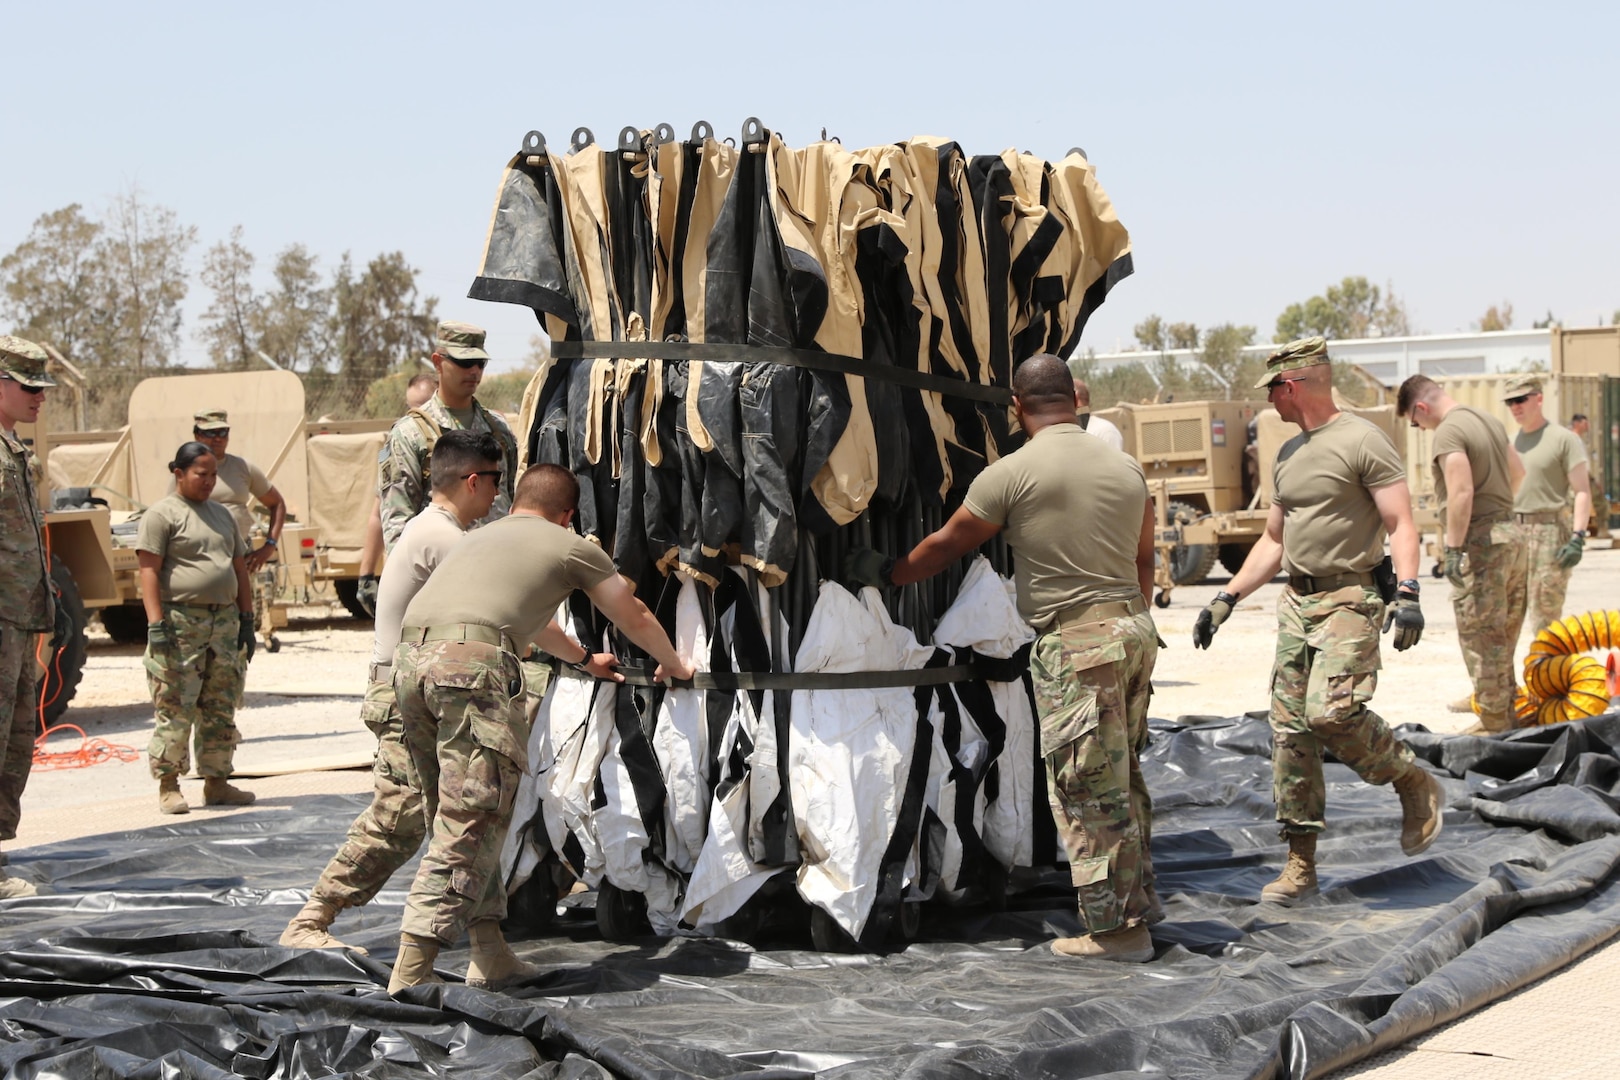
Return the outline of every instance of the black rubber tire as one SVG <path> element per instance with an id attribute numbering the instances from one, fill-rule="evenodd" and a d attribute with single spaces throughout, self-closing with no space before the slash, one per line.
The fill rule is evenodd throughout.
<path id="1" fill-rule="evenodd" d="M 1254 544 L 1245 542 L 1232 542 L 1219 544 L 1219 559 L 1221 566 L 1231 574 L 1235 575 L 1240 571 Z"/>
<path id="2" fill-rule="evenodd" d="M 1155 594 L 1153 602 L 1156 607 L 1162 609 L 1167 609 L 1171 603 L 1171 597 L 1169 591 L 1161 590 Z"/>
<path id="3" fill-rule="evenodd" d="M 818 906 L 810 905 L 810 937 L 815 951 L 826 953 L 851 954 L 861 951 L 858 943 L 828 914 Z"/>
<path id="4" fill-rule="evenodd" d="M 1218 555 L 1215 544 L 1176 545 L 1171 552 L 1171 577 L 1174 585 L 1193 585 L 1202 583 L 1215 565 Z M 1194 506 L 1180 501 L 1171 501 L 1167 509 L 1171 521 L 1178 524 L 1187 524 L 1206 516 Z"/>
<path id="5" fill-rule="evenodd" d="M 333 581 L 334 590 L 340 602 L 353 618 L 372 622 L 373 616 L 367 613 L 358 601 L 358 579 L 338 578 Z"/>
<path id="6" fill-rule="evenodd" d="M 631 943 L 649 934 L 651 929 L 647 919 L 645 898 L 642 894 L 619 889 L 604 878 L 598 890 L 595 910 L 598 929 L 604 940 L 616 943 Z"/>
<path id="7" fill-rule="evenodd" d="M 917 940 L 920 931 L 922 906 L 920 902 L 902 902 L 898 912 L 891 926 L 891 939 L 905 945 Z"/>
<path id="8" fill-rule="evenodd" d="M 104 628 L 114 642 L 121 645 L 142 645 L 146 644 L 147 622 L 144 606 L 138 604 L 120 604 L 101 609 L 98 613 Z"/>
<path id="9" fill-rule="evenodd" d="M 40 689 L 47 724 L 55 723 L 65 711 L 75 695 L 83 675 L 87 651 L 86 625 L 87 615 L 77 586 L 67 565 L 52 555 L 52 578 L 60 594 L 62 604 L 69 617 L 71 628 L 68 638 L 50 659 Z"/>
<path id="10" fill-rule="evenodd" d="M 507 897 L 507 916 L 502 926 L 513 933 L 531 934 L 549 931 L 557 918 L 558 898 L 555 879 L 548 864 L 543 861 L 523 884 Z"/>

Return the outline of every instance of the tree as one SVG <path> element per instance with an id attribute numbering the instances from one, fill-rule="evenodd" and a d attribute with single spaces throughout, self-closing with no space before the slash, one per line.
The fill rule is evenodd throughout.
<path id="1" fill-rule="evenodd" d="M 278 255 L 272 272 L 275 288 L 260 299 L 256 325 L 259 347 L 277 363 L 290 370 L 308 372 L 325 371 L 330 350 L 327 337 L 331 300 L 330 290 L 322 286 L 317 259 L 301 244 L 292 244 Z"/>
<path id="2" fill-rule="evenodd" d="M 1264 363 L 1262 359 L 1246 357 L 1243 351 L 1245 347 L 1253 344 L 1258 332 L 1255 327 L 1224 323 L 1205 332 L 1203 336 L 1203 346 L 1200 359 L 1222 384 L 1223 396 L 1230 401 L 1234 391 L 1246 391 L 1258 377 Z"/>
<path id="3" fill-rule="evenodd" d="M 1484 332 L 1500 331 L 1510 329 L 1513 324 L 1513 308 L 1511 302 L 1503 301 L 1501 305 L 1491 304 L 1476 325 L 1477 330 Z"/>
<path id="4" fill-rule="evenodd" d="M 333 306 L 330 339 L 343 377 L 372 381 L 385 375 L 396 366 L 431 351 L 437 317 L 435 297 L 418 298 L 416 272 L 398 251 L 374 257 L 360 276 L 355 277 L 349 254 L 345 254 L 333 278 L 332 297 Z"/>
<path id="5" fill-rule="evenodd" d="M 238 225 L 232 229 L 229 239 L 213 245 L 205 255 L 200 279 L 214 294 L 213 301 L 203 315 L 199 333 L 214 364 L 223 369 L 246 369 L 258 365 L 256 354 L 262 329 L 262 303 L 255 294 L 251 280 L 255 257 L 242 244 L 242 227 Z"/>
<path id="6" fill-rule="evenodd" d="M 1289 306 L 1278 316 L 1274 341 L 1281 343 L 1308 336 L 1319 335 L 1329 339 L 1340 339 L 1411 334 L 1410 320 L 1404 304 L 1387 283 L 1384 291 L 1370 284 L 1366 277 L 1346 277 L 1340 284 L 1328 287 L 1323 294 Z"/>
<path id="7" fill-rule="evenodd" d="M 1136 325 L 1133 332 L 1136 339 L 1143 349 L 1155 352 L 1164 352 L 1166 347 L 1166 336 L 1164 323 L 1160 316 L 1155 314 L 1148 317 Z"/>
<path id="8" fill-rule="evenodd" d="M 1170 323 L 1166 329 L 1166 335 L 1170 348 L 1177 349 L 1194 349 L 1198 347 L 1200 337 L 1198 329 L 1195 324 L 1188 322 Z"/>
<path id="9" fill-rule="evenodd" d="M 1544 320 L 1534 320 L 1532 324 L 1532 329 L 1548 329 L 1560 325 L 1560 323 L 1549 309 Z M 1620 311 L 1616 311 L 1616 317 L 1617 325 L 1620 325 Z"/>
<path id="10" fill-rule="evenodd" d="M 90 359 L 84 354 L 97 322 L 96 300 L 95 245 L 103 227 L 85 216 L 79 203 L 40 215 L 21 244 L 0 261 L 0 314 L 25 336 L 47 342 L 81 363 Z"/>
<path id="11" fill-rule="evenodd" d="M 140 369 L 168 364 L 178 347 L 182 316 L 181 305 L 188 290 L 185 256 L 196 239 L 196 228 L 181 225 L 173 210 L 143 202 L 138 189 L 133 188 L 114 199 L 94 254 L 95 271 L 99 276 L 98 319 L 93 338 L 99 364 Z"/>

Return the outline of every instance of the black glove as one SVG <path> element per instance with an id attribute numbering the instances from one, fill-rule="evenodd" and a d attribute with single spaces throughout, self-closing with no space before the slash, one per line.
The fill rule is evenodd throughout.
<path id="1" fill-rule="evenodd" d="M 242 610 L 239 614 L 239 625 L 237 639 L 237 646 L 239 650 L 245 650 L 245 661 L 251 661 L 254 655 L 256 646 L 255 633 L 255 618 L 254 613 Z"/>
<path id="2" fill-rule="evenodd" d="M 357 602 L 368 615 L 375 617 L 379 583 L 381 578 L 377 575 L 363 575 L 358 580 L 356 592 Z"/>
<path id="3" fill-rule="evenodd" d="M 155 653 L 173 648 L 174 642 L 173 637 L 167 622 L 159 620 L 148 624 L 147 633 L 148 647 L 151 652 Z"/>
<path id="4" fill-rule="evenodd" d="M 1193 634 L 1195 648 L 1208 649 L 1217 629 L 1230 615 L 1239 598 L 1221 590 L 1207 607 L 1200 612 L 1196 620 Z"/>
<path id="5" fill-rule="evenodd" d="M 1395 628 L 1393 643 L 1396 651 L 1404 651 L 1418 644 L 1425 624 L 1417 595 L 1402 589 L 1395 601 L 1387 607 L 1386 619 L 1382 628 L 1382 632 L 1388 632 L 1393 624 Z"/>
<path id="6" fill-rule="evenodd" d="M 1462 565 L 1464 553 L 1462 548 L 1446 546 L 1444 554 L 1444 575 L 1454 588 L 1462 588 L 1465 584 L 1462 573 Z"/>
<path id="7" fill-rule="evenodd" d="M 855 548 L 846 555 L 843 568 L 843 575 L 846 580 L 860 584 L 881 587 L 893 585 L 892 576 L 894 560 L 873 549 L 867 548 Z"/>
<path id="8" fill-rule="evenodd" d="M 1554 556 L 1554 560 L 1560 568 L 1571 569 L 1581 561 L 1584 548 L 1584 534 L 1577 533 L 1572 535 L 1571 539 L 1558 549 Z"/>

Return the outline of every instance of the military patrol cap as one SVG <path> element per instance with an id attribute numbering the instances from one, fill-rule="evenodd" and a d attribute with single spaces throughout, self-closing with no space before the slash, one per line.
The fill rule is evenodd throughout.
<path id="1" fill-rule="evenodd" d="M 48 355 L 41 346 L 33 342 L 10 335 L 0 335 L 0 374 L 4 374 L 25 387 L 39 389 L 57 385 L 54 379 L 49 376 L 46 370 Z"/>
<path id="2" fill-rule="evenodd" d="M 1254 389 L 1265 389 L 1280 374 L 1284 372 L 1329 363 L 1326 339 L 1320 336 L 1313 336 L 1292 341 L 1272 353 L 1267 359 L 1267 366 L 1264 376 L 1255 384 Z"/>
<path id="3" fill-rule="evenodd" d="M 229 424 L 226 410 L 210 410 L 198 412 L 194 416 L 194 429 L 201 431 L 211 431 L 229 429 Z"/>
<path id="4" fill-rule="evenodd" d="M 1506 401 L 1513 398 L 1544 392 L 1540 379 L 1532 376 L 1523 376 L 1509 380 L 1502 390 L 1502 400 Z"/>
<path id="5" fill-rule="evenodd" d="M 434 349 L 437 353 L 452 358 L 465 360 L 490 359 L 483 347 L 486 337 L 486 331 L 469 323 L 449 321 L 439 323 Z"/>

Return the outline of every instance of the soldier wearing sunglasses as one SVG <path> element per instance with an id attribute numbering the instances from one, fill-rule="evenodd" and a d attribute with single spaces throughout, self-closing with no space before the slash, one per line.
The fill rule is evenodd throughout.
<path id="1" fill-rule="evenodd" d="M 1526 552 L 1527 593 L 1525 610 L 1532 621 L 1532 633 L 1538 633 L 1561 617 L 1571 571 L 1583 556 L 1584 538 L 1592 510 L 1588 457 L 1581 439 L 1569 429 L 1548 420 L 1543 411 L 1542 383 L 1535 377 L 1524 377 L 1508 381 L 1502 396 L 1520 429 L 1512 442 L 1525 468 L 1525 477 L 1514 497 L 1513 516 L 1523 536 Z M 1515 641 L 1520 627 L 1516 622 L 1512 628 Z M 1573 509 L 1568 506 L 1573 492 Z"/>
<path id="2" fill-rule="evenodd" d="M 430 497 L 427 484 L 433 446 L 444 431 L 490 432 L 501 446 L 503 471 L 500 490 L 489 513 L 477 523 L 482 525 L 506 515 L 510 510 L 513 484 L 517 473 L 517 441 L 504 419 L 478 402 L 475 396 L 489 358 L 485 348 L 486 331 L 468 323 L 448 321 L 439 323 L 431 361 L 438 375 L 438 390 L 425 404 L 411 410 L 393 425 L 379 460 L 379 500 L 385 550 L 391 552 L 407 522 L 425 507 Z"/>

